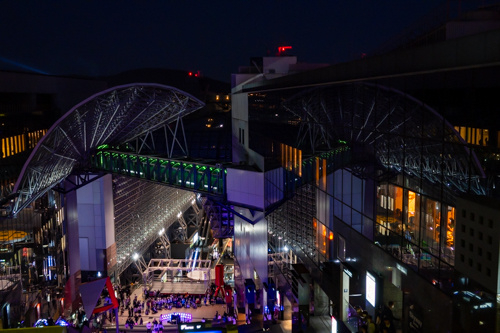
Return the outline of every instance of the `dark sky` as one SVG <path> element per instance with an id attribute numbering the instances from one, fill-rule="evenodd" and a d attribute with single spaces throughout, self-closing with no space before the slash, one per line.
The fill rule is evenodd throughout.
<path id="1" fill-rule="evenodd" d="M 96 1 L 64 0 L 44 1 L 0 0 L 0 69 L 13 70 L 24 67 L 55 75 L 108 75 L 131 69 L 147 67 L 189 70 L 199 70 L 206 76 L 226 81 L 230 80 L 230 73 L 236 72 L 239 65 L 248 65 L 250 57 L 274 54 L 280 44 L 293 46 L 292 54 L 297 55 L 300 62 L 317 63 L 333 63 L 353 59 L 364 53 L 370 54 L 378 46 L 437 8 L 442 0 L 293 0 L 289 1 L 261 0 L 234 0 L 228 1 L 202 0 L 154 0 L 118 1 L 102 0 Z"/>

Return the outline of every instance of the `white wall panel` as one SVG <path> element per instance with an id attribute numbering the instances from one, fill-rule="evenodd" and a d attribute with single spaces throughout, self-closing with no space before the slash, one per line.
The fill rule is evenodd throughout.
<path id="1" fill-rule="evenodd" d="M 264 209 L 264 173 L 238 169 L 227 169 L 227 197 L 228 201 L 237 205 L 240 204 L 244 206 L 249 206 L 257 208 Z"/>

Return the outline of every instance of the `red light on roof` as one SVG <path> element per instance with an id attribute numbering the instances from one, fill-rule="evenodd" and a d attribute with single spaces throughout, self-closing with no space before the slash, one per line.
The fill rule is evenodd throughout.
<path id="1" fill-rule="evenodd" d="M 278 50 L 280 54 L 284 52 L 289 49 L 293 49 L 292 48 L 291 46 L 280 46 L 279 45 Z"/>
<path id="2" fill-rule="evenodd" d="M 189 72 L 188 75 L 191 76 L 194 74 L 191 72 Z"/>

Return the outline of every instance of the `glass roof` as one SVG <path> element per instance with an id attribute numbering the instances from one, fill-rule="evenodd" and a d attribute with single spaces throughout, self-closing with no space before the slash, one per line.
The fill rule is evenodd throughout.
<path id="1" fill-rule="evenodd" d="M 285 108 L 301 119 L 301 133 L 298 140 L 303 142 L 312 143 L 313 148 L 331 148 L 340 140 L 345 141 L 353 146 L 353 152 L 360 151 L 356 159 L 361 160 L 371 157 L 388 170 L 405 173 L 435 183 L 441 183 L 460 192 L 473 192 L 477 194 L 485 194 L 480 184 L 480 178 L 484 178 L 484 172 L 475 154 L 468 149 L 467 145 L 450 123 L 430 107 L 408 95 L 396 90 L 377 85 L 362 83 L 325 86 L 308 90 L 289 98 L 284 104 Z"/>
<path id="2" fill-rule="evenodd" d="M 76 167 L 83 171 L 87 168 L 90 156 L 96 147 L 104 144 L 113 145 L 121 145 L 139 138 L 165 125 L 189 114 L 203 107 L 204 103 L 192 96 L 175 88 L 158 84 L 136 83 L 111 88 L 90 97 L 74 107 L 55 123 L 37 145 L 24 165 L 13 192 L 19 194 L 12 211 L 14 215 L 67 177 Z"/>

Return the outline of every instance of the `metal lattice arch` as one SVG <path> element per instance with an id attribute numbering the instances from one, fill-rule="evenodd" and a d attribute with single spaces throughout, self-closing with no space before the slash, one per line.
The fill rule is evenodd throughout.
<path id="1" fill-rule="evenodd" d="M 114 145 L 133 144 L 137 153 L 144 147 L 151 146 L 152 132 L 163 127 L 173 135 L 172 145 L 182 143 L 168 124 L 176 122 L 175 131 L 182 126 L 182 117 L 187 115 L 203 107 L 204 103 L 192 96 L 175 88 L 158 84 L 138 83 L 115 87 L 96 94 L 75 106 L 59 119 L 39 142 L 24 165 L 13 190 L 18 196 L 11 213 L 15 215 L 49 190 L 58 184 L 73 172 L 84 172 L 88 169 L 90 154 L 102 144 Z"/>
<path id="2" fill-rule="evenodd" d="M 300 119 L 300 129 L 297 145 L 314 149 L 331 149 L 340 139 L 353 146 L 354 160 L 362 161 L 371 158 L 383 170 L 388 173 L 402 173 L 437 184 L 442 184 L 454 191 L 475 193 L 484 195 L 485 191 L 481 184 L 481 180 L 485 175 L 474 152 L 470 150 L 454 128 L 440 115 L 434 110 L 420 101 L 399 91 L 375 84 L 357 83 L 353 84 L 324 86 L 305 91 L 290 98 L 284 102 L 284 107 Z"/>

